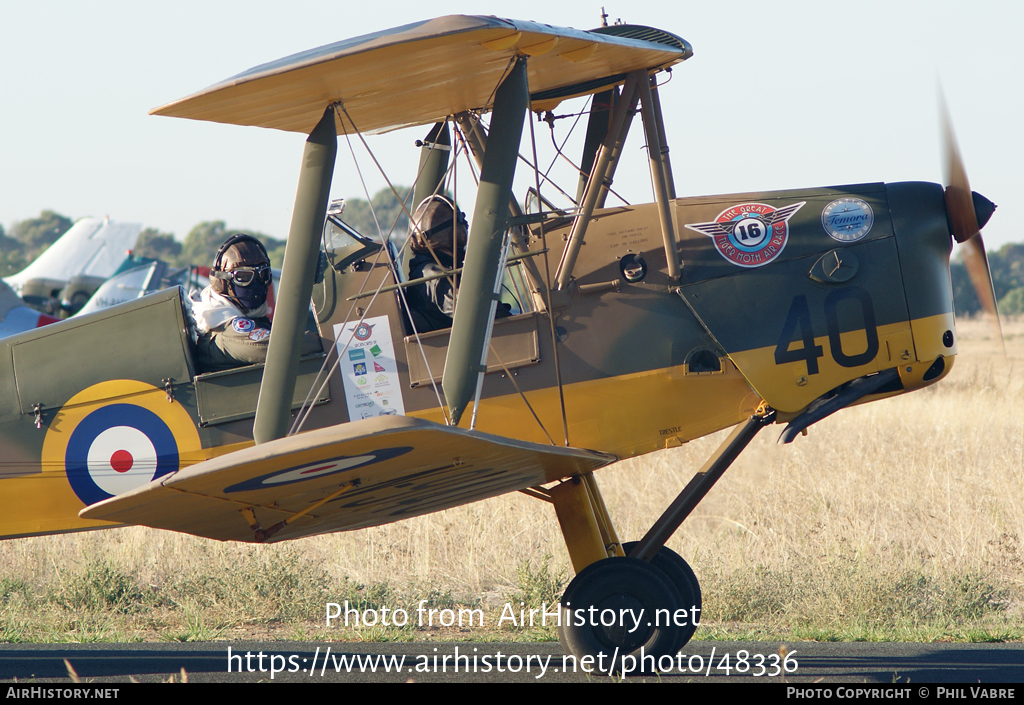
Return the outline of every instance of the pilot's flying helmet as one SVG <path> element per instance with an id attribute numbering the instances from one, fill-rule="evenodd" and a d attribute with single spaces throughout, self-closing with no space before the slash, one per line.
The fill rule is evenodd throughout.
<path id="1" fill-rule="evenodd" d="M 272 275 L 269 257 L 263 244 L 253 236 L 243 233 L 238 233 L 227 239 L 218 250 L 210 273 L 211 285 L 215 292 L 224 296 L 230 300 L 244 313 L 248 314 L 263 306 L 267 298 L 268 288 L 272 280 Z"/>
<path id="2" fill-rule="evenodd" d="M 465 213 L 455 208 L 451 200 L 439 195 L 433 195 L 424 199 L 416 208 L 410 226 L 411 247 L 414 252 L 425 252 L 431 249 L 449 254 L 454 254 L 456 245 L 461 249 L 465 247 L 468 230 L 468 225 Z M 458 220 L 457 243 L 453 242 L 453 226 L 456 210 Z"/>

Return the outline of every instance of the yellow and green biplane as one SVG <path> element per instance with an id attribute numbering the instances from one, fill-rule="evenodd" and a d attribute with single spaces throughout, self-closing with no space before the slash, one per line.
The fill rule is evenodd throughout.
<path id="1" fill-rule="evenodd" d="M 153 111 L 158 115 L 286 130 L 307 134 L 266 364 L 212 372 L 196 366 L 194 325 L 184 292 L 172 289 L 0 341 L 0 487 L 5 503 L 0 536 L 16 537 L 137 524 L 222 540 L 270 542 L 379 525 L 517 491 L 553 505 L 576 573 L 563 598 L 562 643 L 573 655 L 602 655 L 608 671 L 624 655 L 675 653 L 693 634 L 702 596 L 695 574 L 665 543 L 760 429 L 779 422 L 784 442 L 843 407 L 924 388 L 947 375 L 958 351 L 948 262 L 954 238 L 975 255 L 978 290 L 995 311 L 980 232 L 995 206 L 971 190 L 954 148 L 947 183 L 884 183 L 677 198 L 658 91 L 665 73 L 692 55 L 690 44 L 666 30 L 621 24 L 583 31 L 491 17 L 449 16 L 339 42 L 265 64 Z M 424 125 L 411 204 L 446 190 L 459 155 L 479 180 L 464 262 L 450 276 L 458 294 L 451 329 L 416 331 L 408 306 L 408 247 L 396 234 L 369 236 L 350 228 L 328 203 L 339 138 Z M 618 537 L 593 472 L 623 459 L 675 446 L 731 426 L 734 430 L 642 538 L 628 543 Z M 586 140 L 571 184 L 553 185 L 538 170 L 529 112 L 548 113 L 570 98 L 589 98 Z M 624 143 L 638 114 L 651 168 L 654 203 L 607 204 Z M 587 619 L 592 610 L 643 610 L 658 619 L 631 629 Z M 536 172 L 526 195 L 512 192 L 516 168 Z M 299 355 L 307 329 L 319 333 L 321 352 Z M 512 316 L 494 318 L 499 299 L 511 304 Z"/>

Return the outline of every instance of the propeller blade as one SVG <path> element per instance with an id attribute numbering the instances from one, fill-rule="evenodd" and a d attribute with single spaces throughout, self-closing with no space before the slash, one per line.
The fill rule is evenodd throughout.
<path id="1" fill-rule="evenodd" d="M 944 195 L 946 208 L 955 240 L 962 245 L 962 258 L 983 310 L 992 317 L 996 336 L 1005 358 L 1006 351 L 1000 323 L 992 275 L 980 229 L 987 222 L 995 207 L 988 199 L 972 192 L 944 96 L 940 89 L 940 97 L 944 159 Z M 982 212 L 982 219 L 979 225 L 978 207 Z"/>
<path id="2" fill-rule="evenodd" d="M 994 323 L 996 337 L 999 342 L 1005 358 L 1006 354 L 1004 341 L 999 318 L 998 309 L 991 272 L 982 237 L 980 233 L 964 243 L 961 252 L 963 261 L 982 308 L 986 313 L 992 316 Z"/>
<path id="3" fill-rule="evenodd" d="M 943 140 L 945 201 L 947 210 L 953 229 L 953 236 L 958 243 L 964 243 L 979 233 L 979 229 L 968 179 L 944 97 L 940 94 Z"/>

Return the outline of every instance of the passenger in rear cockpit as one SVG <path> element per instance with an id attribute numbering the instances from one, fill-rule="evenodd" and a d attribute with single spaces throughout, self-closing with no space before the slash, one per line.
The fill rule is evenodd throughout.
<path id="1" fill-rule="evenodd" d="M 198 337 L 196 344 L 197 366 L 204 372 L 234 368 L 239 366 L 265 362 L 271 331 L 271 322 L 267 315 L 267 298 L 272 275 L 269 257 L 261 242 L 248 234 L 236 234 L 224 242 L 219 249 L 210 272 L 211 284 L 202 291 L 198 300 L 191 301 Z"/>

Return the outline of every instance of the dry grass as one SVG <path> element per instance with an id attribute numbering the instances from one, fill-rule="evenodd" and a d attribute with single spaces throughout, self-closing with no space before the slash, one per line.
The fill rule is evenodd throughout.
<path id="1" fill-rule="evenodd" d="M 960 323 L 960 355 L 946 381 L 925 391 L 846 410 L 818 424 L 791 446 L 776 445 L 778 426 L 761 433 L 669 544 L 693 564 L 704 589 L 704 625 L 697 638 L 752 636 L 821 639 L 1024 639 L 1024 498 L 1024 320 L 1006 324 L 1010 360 L 1000 358 L 984 321 Z M 493 624 L 505 600 L 549 601 L 559 594 L 569 573 L 568 559 L 550 506 L 519 494 L 379 528 L 260 547 L 225 544 L 141 528 L 0 542 L 0 641 L 207 639 L 248 637 L 402 639 L 445 638 L 554 638 L 553 630 L 500 633 L 370 629 L 343 631 L 323 628 L 324 603 L 348 600 L 367 606 L 409 606 L 424 598 L 433 606 L 484 605 Z M 721 434 L 620 464 L 597 475 L 622 539 L 638 538 L 723 438 Z"/>

